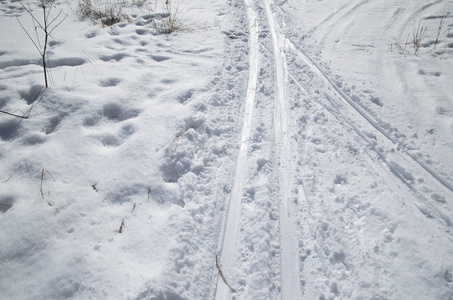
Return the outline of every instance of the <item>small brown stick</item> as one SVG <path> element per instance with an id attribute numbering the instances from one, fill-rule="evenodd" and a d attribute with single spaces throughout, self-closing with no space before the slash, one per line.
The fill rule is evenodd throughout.
<path id="1" fill-rule="evenodd" d="M 136 203 L 134 203 L 132 210 L 131 214 L 132 213 L 133 213 L 135 209 L 136 205 Z"/>
<path id="2" fill-rule="evenodd" d="M 148 200 L 150 200 L 151 186 L 148 190 Z"/>
<path id="3" fill-rule="evenodd" d="M 119 233 L 122 233 L 124 225 L 125 225 L 124 222 L 124 217 L 123 219 L 120 226 L 119 231 Z"/>
<path id="4" fill-rule="evenodd" d="M 227 281 L 225 276 L 224 275 L 221 269 L 218 259 L 218 255 L 216 255 L 216 265 L 218 270 L 221 277 L 225 283 L 229 288 L 232 293 L 236 293 L 237 291 L 233 288 L 231 286 Z"/>
<path id="5" fill-rule="evenodd" d="M 1 110 L 0 109 L 0 113 L 2 113 L 12 116 L 17 117 L 23 119 L 27 119 L 29 118 L 28 114 L 27 116 L 22 116 L 11 113 Z"/>

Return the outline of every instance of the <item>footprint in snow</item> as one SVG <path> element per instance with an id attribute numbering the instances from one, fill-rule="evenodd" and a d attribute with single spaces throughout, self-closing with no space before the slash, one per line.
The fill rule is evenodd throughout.
<path id="1" fill-rule="evenodd" d="M 13 205 L 15 201 L 15 198 L 11 196 L 0 196 L 0 213 L 4 213 L 8 211 Z"/>
<path id="2" fill-rule="evenodd" d="M 110 120 L 124 121 L 138 116 L 140 112 L 138 110 L 132 109 L 125 109 L 118 104 L 116 103 L 108 103 L 103 106 L 103 116 L 108 118 Z"/>
<path id="3" fill-rule="evenodd" d="M 343 185 L 347 184 L 348 181 L 346 176 L 340 175 L 336 175 L 335 180 L 334 178 L 334 183 L 337 185 Z"/>
<path id="4" fill-rule="evenodd" d="M 95 139 L 99 140 L 102 144 L 104 146 L 108 148 L 116 148 L 122 145 L 123 144 L 135 133 L 136 129 L 134 125 L 130 124 L 127 124 L 122 126 L 120 130 L 116 133 L 108 133 L 108 132 L 92 135 Z"/>
<path id="5" fill-rule="evenodd" d="M 103 79 L 98 82 L 98 86 L 103 87 L 113 87 L 118 85 L 121 81 L 121 79 L 112 77 L 112 78 Z"/>
<path id="6" fill-rule="evenodd" d="M 11 119 L 3 122 L 0 122 L 0 139 L 3 141 L 8 141 L 12 139 L 15 136 L 19 126 L 19 123 L 15 120 Z"/>
<path id="7" fill-rule="evenodd" d="M 7 4 L 6 1 L 2 1 L 2 6 L 0 6 L 0 11 L 3 11 L 5 16 L 10 17 L 15 17 L 13 18 L 20 17 L 24 11 L 24 8 L 18 4 L 14 5 L 13 3 Z"/>
<path id="8" fill-rule="evenodd" d="M 33 85 L 28 89 L 21 90 L 18 92 L 21 97 L 26 101 L 28 105 L 32 104 L 37 98 L 43 89 L 45 87 L 42 85 L 36 84 L 34 85 Z"/>
<path id="9" fill-rule="evenodd" d="M 45 134 L 41 132 L 32 132 L 34 133 L 29 133 L 25 136 L 23 137 L 21 142 L 23 145 L 30 146 L 36 145 L 43 144 L 46 140 Z"/>
<path id="10" fill-rule="evenodd" d="M 86 38 L 89 39 L 96 37 L 99 33 L 99 31 L 97 30 L 95 30 L 91 32 L 86 34 L 85 35 Z"/>
<path id="11" fill-rule="evenodd" d="M 96 125 L 102 120 L 106 119 L 110 121 L 121 122 L 137 117 L 141 111 L 136 109 L 126 109 L 117 103 L 112 102 L 107 104 L 103 105 L 102 110 L 96 111 L 98 112 L 93 115 L 85 118 L 83 124 L 86 127 L 91 127 Z"/>
<path id="12" fill-rule="evenodd" d="M 52 133 L 55 132 L 58 126 L 61 122 L 61 121 L 64 117 L 64 115 L 56 115 L 50 118 L 49 117 L 48 124 L 45 126 L 44 131 L 46 135 L 47 133 L 47 135 Z"/>
<path id="13" fill-rule="evenodd" d="M 150 58 L 157 62 L 160 62 L 171 59 L 171 57 L 160 55 L 149 55 Z"/>
<path id="14" fill-rule="evenodd" d="M 191 99 L 194 94 L 194 90 L 192 89 L 190 89 L 181 93 L 177 96 L 178 101 L 183 104 L 189 100 Z"/>
<path id="15" fill-rule="evenodd" d="M 116 53 L 112 55 L 102 55 L 99 57 L 102 61 L 107 62 L 115 61 L 118 62 L 122 60 L 124 58 L 129 56 L 128 54 L 124 53 Z"/>

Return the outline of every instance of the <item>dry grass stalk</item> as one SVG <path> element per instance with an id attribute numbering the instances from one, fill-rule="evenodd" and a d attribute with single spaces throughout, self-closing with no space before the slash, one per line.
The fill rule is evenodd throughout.
<path id="1" fill-rule="evenodd" d="M 48 170 L 44 169 L 42 169 L 41 182 L 41 186 L 40 191 L 42 198 L 44 198 L 43 187 L 44 172 L 46 172 L 53 180 L 55 183 L 55 180 Z"/>
<path id="2" fill-rule="evenodd" d="M 440 19 L 440 20 L 436 35 L 436 38 L 434 42 L 434 47 L 432 48 L 436 49 L 436 48 L 447 36 L 449 32 L 449 28 L 444 31 L 443 30 L 444 24 L 445 26 L 445 21 L 447 18 L 449 14 L 449 11 L 447 11 Z"/>

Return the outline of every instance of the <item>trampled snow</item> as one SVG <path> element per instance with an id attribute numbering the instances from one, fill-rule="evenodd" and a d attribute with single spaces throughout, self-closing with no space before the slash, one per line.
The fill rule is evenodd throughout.
<path id="1" fill-rule="evenodd" d="M 77 16 L 77 1 L 56 1 L 50 15 L 67 18 L 52 32 L 47 51 L 50 86 L 46 90 L 40 55 L 18 22 L 35 38 L 33 21 L 17 0 L 0 0 L 0 200 L 0 299 L 453 299 L 453 0 L 412 1 L 322 0 L 174 0 L 169 2 L 174 12 L 181 9 L 182 30 L 167 34 L 160 32 L 157 25 L 168 17 L 164 1 L 105 1 L 122 6 L 123 20 L 110 26 Z M 418 29 L 425 30 L 416 55 L 413 40 Z M 41 20 L 43 10 L 30 0 L 32 12 Z"/>

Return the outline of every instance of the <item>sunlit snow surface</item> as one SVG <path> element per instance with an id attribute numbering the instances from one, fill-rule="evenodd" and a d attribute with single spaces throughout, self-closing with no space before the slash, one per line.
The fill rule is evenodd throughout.
<path id="1" fill-rule="evenodd" d="M 121 1 L 126 19 L 112 26 L 102 26 L 76 16 L 77 1 L 57 1 L 51 13 L 68 17 L 53 31 L 47 48 L 50 87 L 45 89 L 40 56 L 17 20 L 34 36 L 33 21 L 16 0 L 0 0 L 0 111 L 30 117 L 26 120 L 0 112 L 0 299 L 438 299 L 453 299 L 453 0 L 422 1 L 308 0 L 180 0 L 184 30 L 161 35 L 152 24 L 166 14 L 160 1 L 136 5 L 139 1 Z M 418 24 L 427 28 L 417 56 L 410 44 L 403 55 L 396 46 L 410 40 Z M 30 0 L 32 11 L 41 21 L 42 11 Z M 219 275 L 219 267 L 232 290 Z"/>

